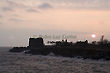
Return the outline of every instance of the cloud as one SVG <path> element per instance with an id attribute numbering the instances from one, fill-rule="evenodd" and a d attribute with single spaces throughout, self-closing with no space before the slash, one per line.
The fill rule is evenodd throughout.
<path id="1" fill-rule="evenodd" d="M 90 10 L 90 9 L 94 10 L 92 9 L 99 10 L 110 10 L 110 0 L 45 0 L 47 1 L 42 0 L 42 1 L 50 3 L 53 7 L 54 5 L 54 8 L 61 8 L 74 9 L 85 9 Z"/>
<path id="2" fill-rule="evenodd" d="M 4 11 L 11 11 L 13 8 L 13 10 L 17 8 L 22 9 L 28 12 L 38 12 L 38 9 L 36 8 L 42 9 L 57 8 L 65 9 L 63 8 L 70 9 L 83 9 L 92 10 L 90 9 L 94 10 L 92 9 L 99 10 L 110 10 L 110 0 L 38 0 L 37 2 L 34 0 L 0 0 L 5 3 L 7 4 L 3 6 L 5 6 L 5 7 L 1 9 Z"/>
<path id="3" fill-rule="evenodd" d="M 45 9 L 54 8 L 48 3 L 44 3 L 40 5 L 37 7 L 41 9 Z"/>
<path id="4" fill-rule="evenodd" d="M 0 19 L 1 18 L 4 16 L 0 15 Z"/>
<path id="5" fill-rule="evenodd" d="M 33 8 L 28 8 L 27 11 L 30 12 L 39 12 L 37 9 Z"/>
<path id="6" fill-rule="evenodd" d="M 13 11 L 13 9 L 9 7 L 2 7 L 1 10 L 4 11 Z"/>
<path id="7" fill-rule="evenodd" d="M 4 3 L 6 3 L 6 5 L 5 6 L 7 6 L 7 8 L 5 7 L 5 9 L 4 9 L 4 5 L 2 5 L 2 9 L 4 9 L 6 11 L 6 10 L 8 11 L 9 10 L 11 11 L 13 9 L 13 10 L 20 9 L 20 10 L 23 10 L 27 12 L 40 12 L 37 10 L 37 5 L 36 4 L 33 4 L 31 3 L 31 1 L 28 1 L 28 0 L 4 0 Z M 34 0 L 32 0 L 32 2 L 34 2 Z M 30 4 L 29 3 L 30 3 Z M 31 4 L 32 4 L 32 5 Z M 35 7 L 34 7 L 35 6 Z"/>
<path id="8" fill-rule="evenodd" d="M 24 20 L 16 18 L 10 18 L 9 21 L 19 22 L 23 22 Z"/>
<path id="9" fill-rule="evenodd" d="M 27 6 L 22 3 L 25 1 L 21 1 L 19 2 L 15 0 L 16 1 L 10 0 L 5 0 L 8 6 L 14 8 L 26 8 Z"/>

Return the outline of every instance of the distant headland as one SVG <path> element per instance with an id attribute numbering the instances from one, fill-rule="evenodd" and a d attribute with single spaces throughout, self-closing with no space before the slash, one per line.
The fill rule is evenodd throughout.
<path id="1" fill-rule="evenodd" d="M 110 60 L 110 42 L 108 40 L 104 40 L 104 35 L 103 35 L 100 40 L 101 41 L 96 42 L 98 41 L 94 41 L 91 43 L 89 43 L 88 40 L 82 41 L 78 41 L 74 43 L 72 42 L 68 42 L 68 40 L 67 39 L 60 41 L 49 41 L 47 42 L 53 45 L 46 45 L 45 46 L 44 41 L 42 37 L 36 38 L 29 38 L 29 46 L 25 47 L 14 47 L 8 51 L 13 52 L 23 52 L 27 54 L 40 55 L 47 55 L 51 53 L 52 53 L 57 56 L 72 57 L 81 57 L 85 59 L 89 58 L 92 59 L 103 59 Z"/>

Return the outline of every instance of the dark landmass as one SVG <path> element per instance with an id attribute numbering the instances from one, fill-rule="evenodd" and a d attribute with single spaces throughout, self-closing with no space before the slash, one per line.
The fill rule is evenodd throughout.
<path id="1" fill-rule="evenodd" d="M 67 40 L 57 41 L 56 42 L 52 41 L 49 41 L 47 42 L 53 44 L 51 45 L 45 45 L 43 39 L 44 38 L 30 38 L 29 41 L 29 46 L 25 47 L 15 47 L 9 50 L 11 52 L 22 52 L 35 55 L 47 55 L 51 53 L 52 53 L 56 56 L 72 57 L 81 57 L 85 59 L 89 58 L 92 59 L 97 59 L 95 60 L 101 59 L 110 60 L 110 42 L 107 40 L 102 39 L 105 37 L 103 35 L 101 39 L 99 42 L 93 41 L 92 43 L 88 43 L 88 40 L 84 41 L 77 41 L 76 43 L 68 42 Z"/>

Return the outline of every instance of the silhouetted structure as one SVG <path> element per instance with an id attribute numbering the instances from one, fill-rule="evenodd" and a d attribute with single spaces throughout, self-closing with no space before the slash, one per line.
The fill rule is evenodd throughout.
<path id="1" fill-rule="evenodd" d="M 41 38 L 30 38 L 29 41 L 29 47 L 32 48 L 39 48 L 44 46 L 44 43 L 43 38 L 39 37 Z"/>
<path id="2" fill-rule="evenodd" d="M 104 40 L 104 36 L 103 34 L 100 40 L 102 43 Z"/>

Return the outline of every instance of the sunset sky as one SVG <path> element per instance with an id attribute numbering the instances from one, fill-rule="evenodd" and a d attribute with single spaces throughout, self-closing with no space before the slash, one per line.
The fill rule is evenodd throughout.
<path id="1" fill-rule="evenodd" d="M 0 0 L 0 46 L 27 46 L 28 44 L 28 38 L 33 36 L 35 35 L 44 34 L 42 35 L 64 34 L 70 34 L 78 36 L 77 39 L 72 39 L 75 40 L 83 40 L 87 39 L 91 41 L 94 40 L 99 40 L 102 34 L 106 36 L 104 37 L 110 40 L 110 0 Z M 96 35 L 96 38 L 92 38 L 91 35 L 94 34 Z"/>

